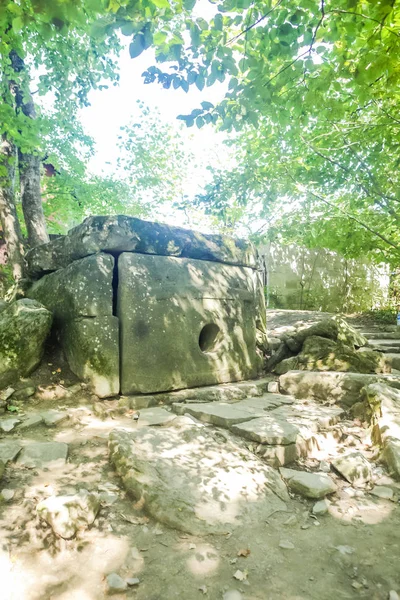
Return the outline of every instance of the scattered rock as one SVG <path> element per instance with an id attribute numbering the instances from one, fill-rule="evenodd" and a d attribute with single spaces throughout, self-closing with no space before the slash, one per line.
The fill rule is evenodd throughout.
<path id="1" fill-rule="evenodd" d="M 328 499 L 323 499 L 314 504 L 312 511 L 313 515 L 317 516 L 321 516 L 326 514 L 329 510 L 329 507 L 331 503 Z"/>
<path id="2" fill-rule="evenodd" d="M 334 548 L 341 554 L 344 555 L 350 555 L 354 553 L 355 552 L 355 548 L 348 545 L 339 545 Z"/>
<path id="3" fill-rule="evenodd" d="M 279 547 L 285 549 L 294 549 L 295 547 L 293 543 L 287 540 L 283 540 L 279 543 Z"/>
<path id="4" fill-rule="evenodd" d="M 9 432 L 13 430 L 16 426 L 16 425 L 20 423 L 20 419 L 16 418 L 7 418 L 9 419 L 4 419 L 0 421 L 0 429 L 4 432 Z"/>
<path id="5" fill-rule="evenodd" d="M 31 386 L 27 386 L 29 387 L 22 388 L 14 392 L 13 396 L 13 400 L 24 400 L 34 395 L 36 391 L 35 387 Z"/>
<path id="6" fill-rule="evenodd" d="M 285 506 L 282 500 L 288 500 L 286 488 L 275 471 L 229 437 L 222 445 L 213 431 L 193 423 L 183 425 L 178 429 L 172 426 L 160 428 L 143 428 L 132 431 L 114 430 L 109 437 L 110 459 L 128 492 L 142 501 L 147 512 L 159 521 L 179 530 L 192 534 L 225 533 L 251 520 L 265 521 L 273 510 L 282 510 Z M 239 484 L 241 496 L 236 495 Z"/>
<path id="7" fill-rule="evenodd" d="M 376 485 L 371 491 L 371 495 L 375 496 L 382 499 L 389 500 L 393 500 L 394 498 L 394 493 L 392 489 L 388 487 Z"/>
<path id="8" fill-rule="evenodd" d="M 2 488 L 1 495 L 2 499 L 7 502 L 13 499 L 13 498 L 15 494 L 15 490 L 11 489 L 4 488 L 3 490 Z"/>
<path id="9" fill-rule="evenodd" d="M 332 464 L 336 471 L 340 473 L 345 479 L 355 487 L 362 487 L 369 483 L 372 477 L 372 467 L 366 458 L 359 452 L 354 452 L 339 457 L 333 460 Z"/>
<path id="10" fill-rule="evenodd" d="M 125 580 L 128 586 L 132 587 L 140 584 L 140 580 L 137 578 L 129 578 Z"/>
<path id="11" fill-rule="evenodd" d="M 319 470 L 322 472 L 329 473 L 330 471 L 330 464 L 326 461 L 322 460 L 319 464 Z"/>
<path id="12" fill-rule="evenodd" d="M 52 322 L 52 315 L 46 308 L 36 301 L 25 298 L 16 301 L 7 306 L 0 314 L 0 388 L 4 387 L 20 377 L 27 375 L 38 366 L 43 355 L 44 343 L 49 333 Z"/>
<path id="13" fill-rule="evenodd" d="M 78 494 L 71 496 L 52 496 L 40 502 L 37 506 L 37 512 L 41 518 L 45 520 L 52 528 L 56 534 L 65 539 L 69 539 L 73 537 L 78 530 L 85 529 L 93 523 L 100 508 L 100 501 L 97 494 L 87 492 L 86 490 L 80 490 Z"/>
<path id="14" fill-rule="evenodd" d="M 223 596 L 223 600 L 243 600 L 243 597 L 241 593 L 237 590 L 229 590 L 225 592 Z"/>
<path id="15" fill-rule="evenodd" d="M 389 597 L 388 595 L 389 600 L 400 600 L 400 598 L 398 594 L 395 590 L 391 590 L 389 593 Z"/>
<path id="16" fill-rule="evenodd" d="M 107 594 L 112 594 L 126 591 L 128 586 L 127 582 L 122 579 L 117 573 L 111 573 L 106 577 L 107 589 Z"/>
<path id="17" fill-rule="evenodd" d="M 12 396 L 15 391 L 11 386 L 0 392 L 0 402 L 1 404 L 6 403 L 8 399 Z"/>
<path id="18" fill-rule="evenodd" d="M 56 442 L 34 442 L 26 445 L 19 456 L 17 462 L 20 464 L 29 468 L 42 467 L 44 464 L 46 467 L 53 466 L 57 466 L 65 464 L 68 453 L 68 446 L 66 443 Z"/>
<path id="19" fill-rule="evenodd" d="M 335 484 L 327 474 L 323 473 L 310 473 L 303 471 L 298 471 L 281 467 L 280 472 L 283 478 L 286 480 L 290 490 L 295 493 L 305 496 L 305 497 L 318 499 L 335 492 L 337 488 Z"/>

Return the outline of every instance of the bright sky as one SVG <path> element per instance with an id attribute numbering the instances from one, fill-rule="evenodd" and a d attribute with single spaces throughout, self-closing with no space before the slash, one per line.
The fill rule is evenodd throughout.
<path id="1" fill-rule="evenodd" d="M 80 118 L 87 133 L 95 139 L 97 151 L 89 166 L 90 171 L 96 174 L 106 173 L 111 174 L 115 171 L 115 162 L 118 154 L 117 141 L 121 126 L 128 124 L 133 117 L 138 117 L 140 113 L 136 100 L 141 100 L 151 108 L 158 109 L 163 119 L 178 127 L 182 127 L 187 145 L 187 150 L 195 153 L 200 159 L 210 155 L 221 156 L 220 146 L 225 134 L 216 132 L 212 126 L 206 126 L 199 130 L 196 126 L 188 128 L 175 118 L 180 114 L 188 114 L 204 100 L 216 103 L 223 98 L 228 84 L 215 83 L 211 88 L 206 88 L 201 92 L 194 86 L 190 86 L 189 92 L 185 93 L 182 89 L 165 89 L 157 83 L 145 85 L 141 74 L 150 66 L 155 64 L 153 49 L 146 50 L 139 58 L 130 59 L 128 48 L 131 40 L 123 37 L 126 47 L 122 52 L 119 60 L 120 72 L 120 81 L 118 87 L 111 86 L 107 89 L 92 91 L 89 96 L 91 105 L 81 110 Z M 197 191 L 198 182 L 191 182 L 186 192 L 189 196 Z M 176 214 L 171 214 L 166 211 L 164 220 L 176 222 Z M 208 177 L 206 171 L 203 177 Z"/>

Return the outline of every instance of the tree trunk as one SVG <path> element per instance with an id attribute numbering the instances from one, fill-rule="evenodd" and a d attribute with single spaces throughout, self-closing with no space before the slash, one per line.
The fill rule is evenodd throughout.
<path id="1" fill-rule="evenodd" d="M 29 244 L 31 248 L 48 242 L 49 238 L 47 233 L 41 197 L 40 176 L 40 161 L 39 157 L 31 154 L 24 154 L 18 151 L 19 166 L 19 173 L 22 208 L 27 229 Z"/>
<path id="2" fill-rule="evenodd" d="M 40 179 L 40 161 L 39 157 L 30 153 L 23 153 L 18 150 L 21 200 L 25 223 L 27 228 L 29 246 L 32 248 L 45 243 L 49 242 L 43 210 L 41 194 Z M 15 73 L 22 73 L 22 80 L 20 83 L 12 82 L 12 91 L 14 95 L 16 104 L 16 112 L 22 111 L 25 116 L 31 119 L 36 119 L 35 106 L 29 89 L 29 76 L 26 72 L 24 62 L 13 49 L 10 53 L 11 63 Z"/>
<path id="3" fill-rule="evenodd" d="M 0 139 L 0 167 L 1 171 L 0 184 L 0 219 L 7 247 L 8 260 L 11 266 L 14 280 L 17 281 L 23 277 L 24 273 L 23 243 L 17 214 L 15 206 L 14 189 L 14 185 L 16 154 L 16 150 L 12 143 L 3 135 Z"/>

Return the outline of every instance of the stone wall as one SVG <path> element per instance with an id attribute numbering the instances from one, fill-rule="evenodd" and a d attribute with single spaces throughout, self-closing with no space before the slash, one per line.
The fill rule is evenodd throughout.
<path id="1" fill-rule="evenodd" d="M 331 312 L 357 312 L 381 307 L 387 303 L 389 288 L 389 266 L 384 264 L 377 266 L 361 260 L 347 260 L 338 254 L 324 249 L 311 250 L 293 245 L 285 246 L 270 244 L 258 248 L 263 269 L 263 276 L 268 307 L 301 310 L 319 310 Z"/>

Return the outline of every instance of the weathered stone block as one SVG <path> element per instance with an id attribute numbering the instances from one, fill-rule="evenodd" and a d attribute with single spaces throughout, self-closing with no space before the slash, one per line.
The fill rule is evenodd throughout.
<path id="1" fill-rule="evenodd" d="M 68 320 L 80 317 L 107 316 L 112 316 L 113 298 L 112 279 L 113 279 L 114 257 L 108 254 L 100 254 L 81 259 L 58 271 L 45 276 L 33 284 L 28 293 L 29 297 L 39 301 L 49 310 L 53 313 L 56 325 L 61 325 Z"/>
<path id="2" fill-rule="evenodd" d="M 38 366 L 43 355 L 44 343 L 50 331 L 52 320 L 52 314 L 37 301 L 29 299 L 22 299 L 14 302 L 5 308 L 0 314 L 0 389 L 22 376 L 26 376 Z"/>
<path id="3" fill-rule="evenodd" d="M 238 380 L 255 377 L 260 366 L 260 359 L 256 352 L 255 274 L 251 269 L 178 258 L 122 253 L 118 262 L 118 306 L 117 313 L 120 319 L 121 338 L 121 389 L 123 394 L 150 393 Z"/>
<path id="4" fill-rule="evenodd" d="M 31 275 L 36 275 L 66 267 L 70 263 L 78 259 L 103 251 L 115 253 L 128 251 L 147 254 L 183 257 L 254 267 L 256 266 L 256 253 L 251 243 L 241 240 L 237 240 L 221 235 L 207 235 L 177 227 L 145 221 L 132 217 L 121 215 L 117 216 L 96 216 L 87 218 L 83 223 L 70 230 L 67 235 L 33 249 L 26 254 Z"/>
<path id="5" fill-rule="evenodd" d="M 65 323 L 61 331 L 61 342 L 71 370 L 81 379 L 89 381 L 95 394 L 102 398 L 119 394 L 119 325 L 118 318 L 113 316 L 102 316 L 104 317 L 75 319 Z"/>

